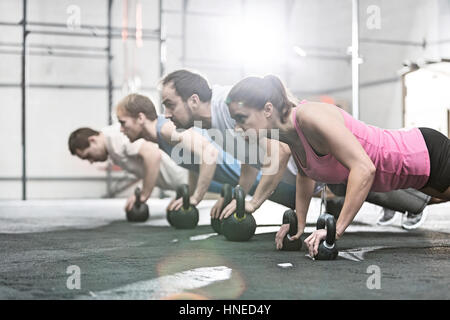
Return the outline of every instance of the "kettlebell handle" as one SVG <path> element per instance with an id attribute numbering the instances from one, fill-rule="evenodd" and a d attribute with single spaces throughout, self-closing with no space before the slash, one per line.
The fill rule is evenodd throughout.
<path id="1" fill-rule="evenodd" d="M 176 199 L 183 198 L 183 207 L 185 210 L 189 209 L 190 205 L 190 201 L 189 188 L 187 184 L 181 184 L 177 189 L 176 195 Z"/>
<path id="2" fill-rule="evenodd" d="M 296 214 L 294 210 L 290 209 L 289 209 L 284 212 L 283 217 L 282 223 L 284 224 L 288 224 L 290 225 L 289 232 L 289 236 L 293 236 L 297 233 L 298 229 L 298 223 Z"/>
<path id="3" fill-rule="evenodd" d="M 221 197 L 225 198 L 224 199 L 222 207 L 220 212 L 222 212 L 225 207 L 231 202 L 233 197 L 233 193 L 232 188 L 230 184 L 224 184 L 221 191 Z"/>
<path id="4" fill-rule="evenodd" d="M 243 218 L 245 214 L 245 193 L 241 186 L 237 185 L 234 190 L 234 197 L 236 200 L 236 214 L 238 218 Z"/>
<path id="5" fill-rule="evenodd" d="M 317 230 L 322 229 L 324 229 L 326 224 L 327 233 L 326 240 L 326 244 L 330 246 L 334 245 L 335 241 L 336 231 L 336 223 L 335 219 L 333 215 L 326 213 L 322 213 L 319 217 L 317 221 Z"/>
<path id="6" fill-rule="evenodd" d="M 139 208 L 141 204 L 141 189 L 138 187 L 136 187 L 135 192 L 135 203 L 136 207 L 138 207 Z"/>

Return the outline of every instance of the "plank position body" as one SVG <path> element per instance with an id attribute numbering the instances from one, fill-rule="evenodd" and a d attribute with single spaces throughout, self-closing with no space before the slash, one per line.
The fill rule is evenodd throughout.
<path id="1" fill-rule="evenodd" d="M 414 188 L 426 194 L 446 201 L 450 200 L 450 142 L 448 138 L 433 129 L 425 128 L 415 128 L 408 130 L 387 130 L 368 125 L 355 119 L 343 110 L 334 105 L 323 103 L 308 102 L 296 105 L 287 98 L 286 89 L 278 78 L 270 75 L 263 78 L 249 77 L 236 84 L 229 93 L 227 100 L 231 116 L 236 120 L 236 125 L 243 130 L 252 129 L 279 129 L 279 140 L 289 145 L 298 168 L 296 196 L 296 211 L 299 223 L 299 229 L 295 239 L 300 238 L 306 224 L 306 217 L 315 180 L 333 184 L 346 184 L 346 194 L 344 203 L 336 225 L 336 239 L 341 237 L 358 212 L 370 191 L 385 192 L 400 189 Z M 319 242 L 326 237 L 326 230 L 317 230 L 304 240 L 312 256 L 317 254 Z"/>

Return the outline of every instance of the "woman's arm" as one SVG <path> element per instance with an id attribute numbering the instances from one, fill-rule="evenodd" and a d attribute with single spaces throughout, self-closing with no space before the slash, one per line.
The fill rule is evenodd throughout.
<path id="1" fill-rule="evenodd" d="M 315 185 L 315 181 L 306 176 L 300 168 L 296 176 L 296 199 L 295 203 L 298 226 L 297 233 L 291 237 L 291 240 L 295 240 L 300 238 L 303 233 L 306 226 L 306 219 L 310 203 L 313 193 Z M 283 224 L 278 232 L 277 232 L 275 240 L 276 244 L 276 248 L 279 250 L 282 248 L 283 240 L 289 230 L 289 224 Z"/>
<path id="2" fill-rule="evenodd" d="M 310 204 L 311 199 L 313 194 L 315 185 L 315 181 L 304 175 L 300 167 L 296 177 L 296 200 L 295 204 L 298 223 L 298 231 L 296 235 L 290 238 L 298 239 L 303 233 L 304 229 L 306 226 L 306 220 L 308 211 Z"/>
<path id="3" fill-rule="evenodd" d="M 329 153 L 335 157 L 339 162 L 349 170 L 349 174 L 347 182 L 347 190 L 344 204 L 337 222 L 336 227 L 337 239 L 341 236 L 354 218 L 364 202 L 372 186 L 374 180 L 376 169 L 373 163 L 359 142 L 349 129 L 345 126 L 345 122 L 341 113 L 335 106 L 321 103 L 317 103 L 304 110 L 303 114 L 297 114 L 297 119 L 301 118 L 303 132 L 312 137 L 312 147 L 322 153 Z M 316 255 L 319 242 L 322 239 L 310 239 L 309 244 L 314 244 L 314 252 L 309 252 Z"/>

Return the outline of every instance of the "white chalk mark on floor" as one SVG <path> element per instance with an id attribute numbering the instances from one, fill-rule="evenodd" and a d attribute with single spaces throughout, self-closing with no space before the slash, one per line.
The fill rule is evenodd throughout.
<path id="1" fill-rule="evenodd" d="M 145 281 L 137 282 L 120 287 L 114 289 L 96 292 L 90 292 L 90 296 L 81 296 L 77 299 L 119 300 L 154 300 L 161 299 L 170 295 L 181 293 L 186 290 L 191 290 L 207 286 L 215 282 L 227 280 L 231 278 L 232 269 L 225 266 L 216 266 L 214 267 L 207 267 L 197 268 Z"/>
<path id="2" fill-rule="evenodd" d="M 211 237 L 218 235 L 218 233 L 207 233 L 209 234 L 204 234 L 193 236 L 192 236 L 188 239 L 192 241 L 204 240 Z"/>
<path id="3" fill-rule="evenodd" d="M 388 248 L 387 247 L 379 246 L 375 246 L 373 247 L 368 247 L 352 249 L 344 250 L 343 251 L 339 251 L 338 256 L 343 258 L 346 259 L 359 262 L 364 260 L 364 255 L 369 252 L 384 248 Z"/>
<path id="4" fill-rule="evenodd" d="M 280 263 L 276 265 L 279 266 L 281 268 L 289 268 L 293 267 L 292 263 Z"/>

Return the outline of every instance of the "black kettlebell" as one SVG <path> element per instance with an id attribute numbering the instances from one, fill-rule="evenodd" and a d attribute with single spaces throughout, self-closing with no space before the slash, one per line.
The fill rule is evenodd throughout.
<path id="1" fill-rule="evenodd" d="M 325 211 L 330 214 L 334 216 L 336 220 L 338 219 L 344 203 L 345 197 L 334 197 L 336 198 L 328 199 L 326 200 Z"/>
<path id="2" fill-rule="evenodd" d="M 231 185 L 227 184 L 224 184 L 221 191 L 221 197 L 223 197 L 224 201 L 220 209 L 219 215 L 223 210 L 232 200 L 232 189 Z M 213 229 L 216 233 L 221 234 L 222 232 L 222 220 L 215 218 L 211 217 L 211 225 Z"/>
<path id="3" fill-rule="evenodd" d="M 325 241 L 323 240 L 319 243 L 318 254 L 314 258 L 317 260 L 335 260 L 338 254 L 338 250 L 335 243 L 336 227 L 336 221 L 333 215 L 326 213 L 322 213 L 319 217 L 317 221 L 317 230 L 324 229 L 326 224 L 327 235 Z"/>
<path id="4" fill-rule="evenodd" d="M 283 245 L 282 250 L 285 251 L 298 251 L 301 249 L 302 245 L 302 241 L 299 239 L 293 241 L 289 240 L 290 237 L 295 235 L 297 233 L 298 229 L 298 223 L 296 214 L 294 210 L 290 209 L 289 209 L 284 212 L 282 223 L 283 224 L 290 224 L 289 231 L 286 235 L 283 240 Z"/>
<path id="5" fill-rule="evenodd" d="M 196 207 L 190 204 L 190 200 L 189 191 L 188 185 L 184 184 L 177 187 L 177 192 L 176 199 L 183 198 L 183 205 L 179 210 L 167 211 L 167 219 L 169 223 L 174 227 L 178 229 L 192 229 L 196 227 L 198 223 L 199 219 L 199 215 L 198 211 Z"/>
<path id="6" fill-rule="evenodd" d="M 256 228 L 256 222 L 252 214 L 245 214 L 245 193 L 243 189 L 238 185 L 234 191 L 234 197 L 236 200 L 236 212 L 231 215 L 227 218 L 223 220 L 222 225 L 222 232 L 227 240 L 234 241 L 248 241 L 254 235 Z"/>
<path id="7" fill-rule="evenodd" d="M 136 199 L 132 209 L 126 212 L 126 217 L 129 222 L 145 222 L 149 217 L 149 209 L 147 204 L 141 202 L 141 191 L 139 187 L 138 186 L 135 190 L 135 197 Z"/>

